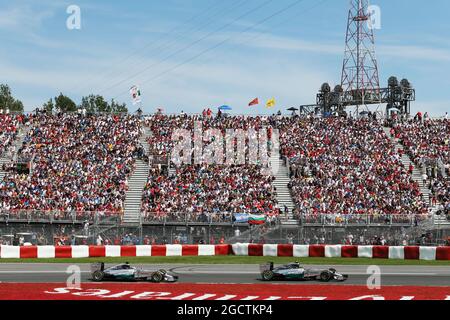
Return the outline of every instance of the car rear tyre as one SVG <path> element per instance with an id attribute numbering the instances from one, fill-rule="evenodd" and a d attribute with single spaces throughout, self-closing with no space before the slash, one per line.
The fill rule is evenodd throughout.
<path id="1" fill-rule="evenodd" d="M 274 273 L 272 271 L 268 270 L 267 270 L 263 272 L 262 277 L 264 281 L 269 281 L 273 280 L 274 276 Z"/>
<path id="2" fill-rule="evenodd" d="M 97 282 L 99 282 L 103 280 L 104 278 L 104 272 L 100 270 L 98 270 L 94 272 L 92 276 L 94 281 Z"/>
<path id="3" fill-rule="evenodd" d="M 159 272 L 155 272 L 151 277 L 152 282 L 158 283 L 162 282 L 164 277 L 162 273 L 158 271 Z"/>
<path id="4" fill-rule="evenodd" d="M 327 271 L 323 271 L 320 275 L 320 281 L 324 282 L 328 282 L 331 281 L 332 277 L 332 276 L 331 272 Z"/>

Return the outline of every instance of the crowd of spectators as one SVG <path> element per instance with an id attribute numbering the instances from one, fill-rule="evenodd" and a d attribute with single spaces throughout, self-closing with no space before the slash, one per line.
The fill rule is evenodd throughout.
<path id="1" fill-rule="evenodd" d="M 148 182 L 145 188 L 143 199 L 143 209 L 145 213 L 156 216 L 165 215 L 169 213 L 181 213 L 201 216 L 202 213 L 215 214 L 226 213 L 242 213 L 271 214 L 276 211 L 276 205 L 275 194 L 272 187 L 273 178 L 269 175 L 262 174 L 259 167 L 255 165 L 226 166 L 216 165 L 184 165 L 176 169 L 176 173 L 166 176 L 160 175 L 157 169 L 152 169 Z M 205 221 L 209 217 L 204 216 Z"/>
<path id="2" fill-rule="evenodd" d="M 30 174 L 26 175 L 14 172 L 9 172 L 0 183 L 0 207 L 5 210 L 59 210 L 64 212 L 83 211 L 102 211 L 110 213 L 122 213 L 127 185 L 127 180 L 133 169 L 136 154 L 139 150 L 140 123 L 138 117 L 109 115 L 93 116 L 84 116 L 77 114 L 65 114 L 51 115 L 41 114 L 31 118 L 31 128 L 18 154 L 19 158 L 31 160 Z"/>
<path id="3" fill-rule="evenodd" d="M 314 118 L 305 118 L 293 117 L 279 120 L 281 151 L 283 156 L 288 158 L 291 168 L 291 190 L 299 215 L 346 214 L 423 214 L 429 211 L 421 195 L 419 186 L 413 179 L 407 168 L 403 166 L 400 156 L 376 119 Z"/>
<path id="4" fill-rule="evenodd" d="M 150 155 L 164 155 L 169 156 L 174 146 L 174 142 L 172 136 L 175 130 L 184 129 L 193 133 L 196 129 L 196 125 L 202 129 L 199 129 L 200 134 L 209 129 L 219 129 L 224 137 L 228 130 L 234 129 L 235 130 L 242 129 L 244 133 L 248 134 L 248 129 L 253 129 L 257 131 L 263 129 L 267 129 L 269 142 L 270 141 L 272 129 L 275 119 L 272 117 L 257 117 L 235 116 L 231 117 L 223 115 L 215 115 L 210 112 L 204 112 L 204 115 L 188 115 L 183 113 L 180 115 L 168 115 L 158 114 L 146 117 L 145 122 L 150 129 L 152 134 L 148 141 L 150 151 Z M 203 143 L 206 144 L 212 142 L 203 136 Z"/>
<path id="5" fill-rule="evenodd" d="M 246 133 L 267 128 L 267 156 L 271 153 L 273 129 L 279 129 L 282 155 L 289 165 L 291 178 L 290 187 L 296 207 L 295 215 L 321 216 L 332 215 L 334 220 L 341 219 L 340 215 L 355 216 L 366 214 L 382 217 L 391 214 L 423 214 L 428 212 L 428 207 L 421 194 L 419 186 L 412 178 L 410 168 L 405 168 L 401 161 L 401 156 L 383 130 L 381 122 L 374 118 L 362 119 L 264 116 L 256 117 L 216 115 L 210 110 L 205 110 L 202 115 L 168 115 L 158 114 L 145 117 L 144 122 L 150 129 L 149 156 L 161 156 L 169 158 L 174 147 L 173 134 L 176 129 L 185 129 L 192 133 L 200 124 L 202 133 L 209 129 L 218 129 L 224 137 L 229 129 L 239 129 Z M 21 123 L 28 121 L 31 128 L 18 152 L 18 159 L 24 159 L 32 163 L 29 175 L 10 170 L 0 183 L 0 209 L 12 212 L 16 210 L 55 210 L 63 212 L 90 212 L 121 213 L 130 176 L 137 158 L 143 157 L 143 150 L 138 141 L 142 131 L 140 117 L 135 116 L 68 114 L 47 115 L 43 113 L 28 117 L 0 114 L 0 152 L 11 144 Z M 264 164 L 249 163 L 248 136 L 244 151 L 246 164 L 184 164 L 171 171 L 160 166 L 150 166 L 150 173 L 142 196 L 142 209 L 147 219 L 158 221 L 166 219 L 206 222 L 232 221 L 232 213 L 246 213 L 276 215 L 280 213 L 273 184 L 274 177 L 263 170 Z M 450 163 L 449 145 L 450 120 L 435 121 L 428 119 L 396 121 L 392 132 L 405 146 L 406 151 L 418 165 L 429 159 L 441 159 L 448 170 Z M 448 214 L 450 182 L 437 175 L 429 182 L 434 195 Z M 212 143 L 214 138 L 202 136 L 202 148 Z"/>
<path id="6" fill-rule="evenodd" d="M 224 165 L 219 163 L 210 165 L 198 163 L 178 166 L 173 174 L 163 174 L 160 168 L 152 168 L 144 191 L 142 205 L 145 215 L 159 220 L 170 215 L 172 219 L 184 220 L 188 214 L 190 221 L 213 220 L 217 222 L 224 221 L 231 221 L 232 217 L 224 213 L 252 213 L 269 215 L 278 213 L 276 195 L 272 184 L 273 176 L 264 173 L 262 164 L 248 164 L 248 140 L 244 152 L 246 160 L 246 164 Z M 270 126 L 270 117 L 228 117 L 221 115 L 214 115 L 206 110 L 202 115 L 190 116 L 184 114 L 177 116 L 156 115 L 147 117 L 146 122 L 153 134 L 149 140 L 150 155 L 170 157 L 174 144 L 172 135 L 175 129 L 185 129 L 192 133 L 200 126 L 200 134 L 209 129 L 218 129 L 224 137 L 228 129 L 240 129 L 247 134 L 249 129 L 260 130 Z M 205 146 L 212 142 L 209 138 L 202 136 L 202 141 Z M 272 130 L 267 129 L 268 141 L 270 141 Z M 226 150 L 222 153 L 226 156 Z"/>
<path id="7" fill-rule="evenodd" d="M 424 173 L 424 180 L 428 185 L 432 192 L 432 204 L 438 205 L 443 213 L 449 215 L 450 213 L 450 123 L 450 119 L 432 119 L 428 117 L 417 117 L 406 121 L 393 121 L 391 134 L 401 142 L 404 147 L 406 152 L 414 162 Z"/>

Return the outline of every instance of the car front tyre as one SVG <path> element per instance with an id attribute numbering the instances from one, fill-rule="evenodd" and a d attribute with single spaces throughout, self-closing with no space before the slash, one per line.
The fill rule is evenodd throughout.
<path id="1" fill-rule="evenodd" d="M 330 271 L 323 271 L 322 273 L 321 271 L 320 277 L 320 281 L 324 282 L 328 282 L 331 281 L 332 277 L 332 275 Z"/>
<path id="2" fill-rule="evenodd" d="M 160 272 L 155 272 L 151 277 L 151 281 L 157 283 L 159 283 L 163 281 L 164 275 Z"/>

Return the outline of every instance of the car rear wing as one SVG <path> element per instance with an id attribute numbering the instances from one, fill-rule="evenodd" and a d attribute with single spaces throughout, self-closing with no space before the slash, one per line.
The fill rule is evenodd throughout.
<path id="1" fill-rule="evenodd" d="M 92 263 L 91 266 L 91 272 L 94 273 L 96 271 L 104 271 L 104 266 L 106 265 L 102 262 L 100 263 Z"/>
<path id="2" fill-rule="evenodd" d="M 260 272 L 263 273 L 265 271 L 273 271 L 274 267 L 274 263 L 272 262 L 268 262 L 270 263 L 260 265 Z"/>

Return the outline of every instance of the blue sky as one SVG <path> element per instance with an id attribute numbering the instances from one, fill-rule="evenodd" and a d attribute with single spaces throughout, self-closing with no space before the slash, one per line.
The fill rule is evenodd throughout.
<path id="1" fill-rule="evenodd" d="M 277 100 L 277 109 L 315 102 L 315 93 L 324 81 L 336 84 L 340 81 L 349 0 L 304 0 L 268 20 L 264 20 L 296 0 L 142 0 L 128 1 L 42 0 L 38 1 L 24 0 L 10 1 L 0 0 L 0 83 L 9 83 L 15 96 L 23 101 L 27 110 L 32 110 L 61 92 L 70 96 L 78 103 L 83 95 L 100 94 L 131 105 L 128 90 L 132 85 L 137 84 L 141 87 L 145 112 L 152 112 L 162 106 L 166 112 L 200 112 L 202 108 L 230 104 L 236 113 L 263 113 L 268 112 L 263 106 L 250 108 L 246 106 L 255 96 L 264 101 L 274 96 Z M 434 0 L 431 4 L 417 0 L 373 0 L 381 9 L 381 30 L 376 30 L 377 54 L 382 86 L 389 76 L 407 77 L 417 90 L 417 101 L 414 105 L 414 110 L 428 111 L 437 116 L 450 111 L 450 23 L 447 16 L 450 11 L 450 2 L 446 0 Z M 81 10 L 81 30 L 70 30 L 65 26 L 68 15 L 66 10 L 69 5 L 78 5 Z"/>

